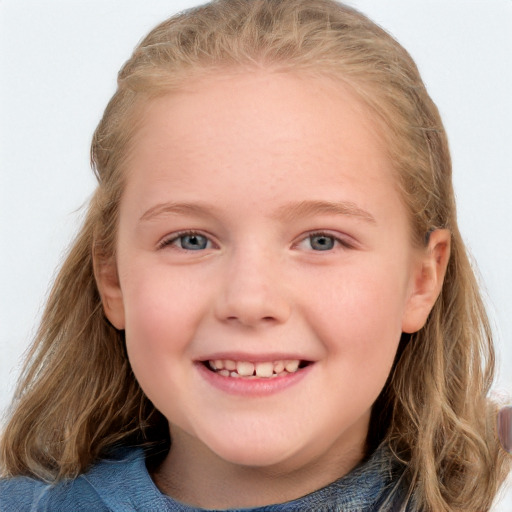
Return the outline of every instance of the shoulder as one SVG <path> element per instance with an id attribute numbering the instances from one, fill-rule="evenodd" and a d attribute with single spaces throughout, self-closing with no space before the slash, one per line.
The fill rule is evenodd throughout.
<path id="1" fill-rule="evenodd" d="M 152 506 L 151 510 L 164 510 L 164 498 L 153 483 L 145 467 L 145 459 L 143 451 L 138 449 L 130 449 L 117 453 L 115 458 L 100 461 L 87 472 L 74 479 L 51 484 L 27 477 L 18 477 L 0 480 L 0 511 L 19 512 L 31 511 L 44 512 L 67 512 L 71 510 L 75 512 L 96 511 L 130 511 L 139 510 L 143 507 Z"/>
<path id="2" fill-rule="evenodd" d="M 0 480 L 0 512 L 56 511 L 73 510 L 79 511 L 92 510 L 109 510 L 101 506 L 101 502 L 91 488 L 85 484 L 80 478 L 51 485 L 33 478 L 25 477 L 17 477 L 13 478 Z"/>

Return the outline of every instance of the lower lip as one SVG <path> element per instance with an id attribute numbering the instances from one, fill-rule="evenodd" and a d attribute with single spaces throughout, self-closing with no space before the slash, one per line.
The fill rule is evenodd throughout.
<path id="1" fill-rule="evenodd" d="M 197 363 L 196 365 L 201 376 L 212 386 L 228 394 L 257 397 L 270 395 L 278 393 L 300 382 L 311 370 L 313 363 L 293 373 L 288 373 L 287 375 L 270 378 L 255 378 L 233 377 L 225 377 L 215 372 L 208 369 L 201 363 Z"/>

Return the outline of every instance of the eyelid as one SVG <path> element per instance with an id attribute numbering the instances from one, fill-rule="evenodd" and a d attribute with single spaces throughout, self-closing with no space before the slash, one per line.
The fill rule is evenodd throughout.
<path id="1" fill-rule="evenodd" d="M 331 238 L 343 249 L 352 249 L 357 248 L 357 242 L 347 235 L 336 234 L 329 230 L 314 230 L 301 235 L 293 245 L 294 248 L 308 239 L 308 238 L 316 236 L 323 236 Z M 219 245 L 211 235 L 200 230 L 189 229 L 171 233 L 163 237 L 157 244 L 157 249 L 161 249 L 172 246 L 175 241 L 181 237 L 189 235 L 190 236 L 196 235 L 205 237 L 212 245 L 214 249 L 218 249 Z M 182 251 L 192 251 L 182 248 L 176 248 Z M 310 252 L 323 252 L 321 251 L 316 251 L 312 248 Z M 326 252 L 332 252 L 332 250 L 324 251 Z"/>
<path id="2" fill-rule="evenodd" d="M 195 235 L 205 237 L 212 244 L 213 248 L 219 248 L 218 244 L 213 240 L 212 236 L 207 233 L 203 232 L 199 230 L 184 230 L 182 231 L 174 232 L 167 235 L 162 238 L 157 244 L 157 249 L 162 249 L 168 247 L 172 247 L 172 244 L 181 237 L 186 236 L 193 236 Z M 195 252 L 193 251 L 181 248 L 176 248 L 183 252 Z"/>
<path id="3" fill-rule="evenodd" d="M 353 249 L 357 247 L 356 241 L 352 239 L 349 235 L 344 235 L 334 233 L 329 230 L 317 230 L 308 232 L 300 237 L 296 243 L 294 243 L 294 247 L 296 247 L 303 242 L 312 237 L 317 236 L 324 236 L 332 239 L 343 249 Z M 310 251 L 313 252 L 324 252 L 328 253 L 333 251 L 336 247 L 332 248 L 334 249 L 323 251 L 316 251 L 311 248 Z"/>

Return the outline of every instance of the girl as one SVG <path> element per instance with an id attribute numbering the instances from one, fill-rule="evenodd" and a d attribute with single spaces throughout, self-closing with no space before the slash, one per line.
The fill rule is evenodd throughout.
<path id="1" fill-rule="evenodd" d="M 56 281 L 0 447 L 6 477 L 0 485 L 0 510 L 173 510 L 218 509 L 386 511 L 390 510 L 487 511 L 511 463 L 496 439 L 496 407 L 486 398 L 493 375 L 494 357 L 489 325 L 456 223 L 448 146 L 439 115 L 406 51 L 386 33 L 354 10 L 328 0 L 221 0 L 181 14 L 159 25 L 144 39 L 119 74 L 118 87 L 93 137 L 92 157 L 99 184 L 89 208 L 87 219 Z"/>

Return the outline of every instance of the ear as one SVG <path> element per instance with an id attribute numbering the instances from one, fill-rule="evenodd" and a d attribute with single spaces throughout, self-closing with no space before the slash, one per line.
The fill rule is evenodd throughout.
<path id="1" fill-rule="evenodd" d="M 421 252 L 415 265 L 411 279 L 411 289 L 402 320 L 402 331 L 406 333 L 414 333 L 423 327 L 434 304 L 441 291 L 449 259 L 451 234 L 448 229 L 437 229 L 430 234 L 427 247 Z"/>
<path id="2" fill-rule="evenodd" d="M 99 258 L 95 255 L 94 258 L 94 272 L 97 285 L 105 315 L 112 325 L 119 330 L 125 329 L 125 319 L 123 298 L 118 276 L 117 267 L 114 258 L 105 259 Z"/>

